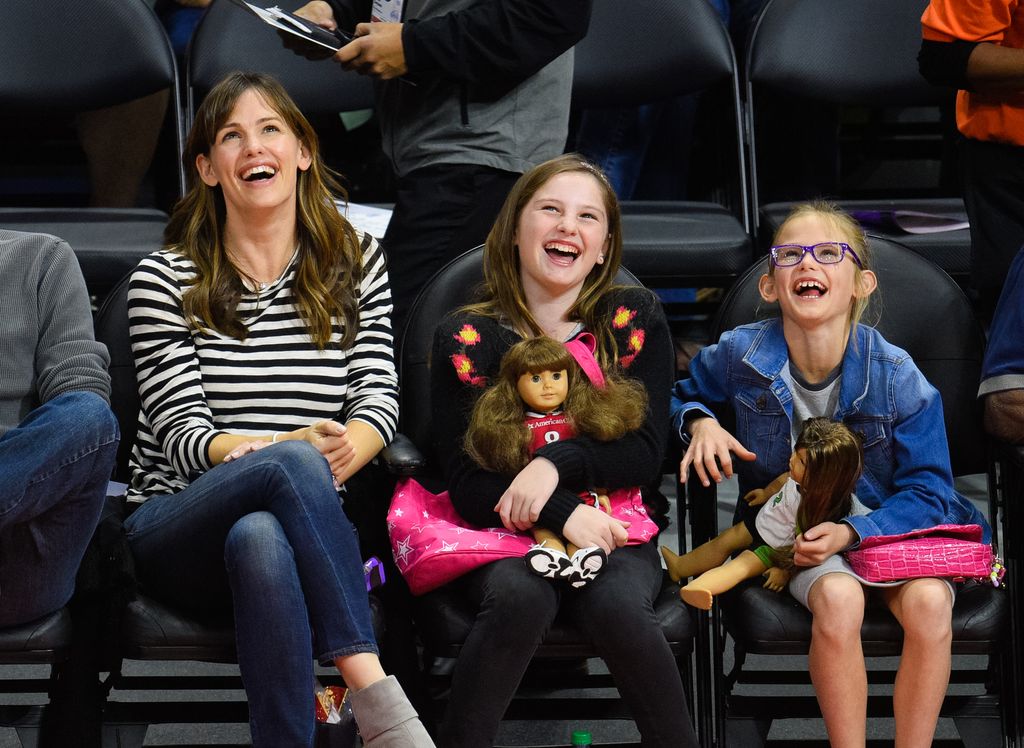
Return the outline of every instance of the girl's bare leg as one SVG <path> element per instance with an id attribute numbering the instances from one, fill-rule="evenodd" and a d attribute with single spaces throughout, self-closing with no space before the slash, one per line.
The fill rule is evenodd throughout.
<path id="1" fill-rule="evenodd" d="M 861 641 L 861 626 L 863 621 L 865 601 L 864 588 L 855 578 L 846 574 L 837 573 L 824 575 L 810 589 L 808 604 L 813 617 L 809 664 L 811 676 L 831 744 L 835 748 L 864 748 L 866 737 L 867 679 Z"/>
<path id="2" fill-rule="evenodd" d="M 721 533 L 717 536 L 685 554 L 679 555 L 662 545 L 661 550 L 671 579 L 676 582 L 701 574 L 722 565 L 732 553 L 747 547 L 751 544 L 752 540 L 749 532 L 742 522 Z"/>
<path id="3" fill-rule="evenodd" d="M 904 645 L 894 688 L 895 748 L 926 748 L 932 744 L 937 721 L 949 680 L 951 664 L 951 622 L 953 599 L 947 584 L 940 579 L 917 579 L 895 588 L 884 590 L 885 601 L 904 629 Z"/>
<path id="4" fill-rule="evenodd" d="M 360 690 L 379 680 L 383 680 L 387 676 L 382 667 L 378 656 L 373 653 L 359 653 L 336 658 L 334 662 L 346 685 L 354 690 Z"/>
<path id="5" fill-rule="evenodd" d="M 680 594 L 683 600 L 692 606 L 706 610 L 710 610 L 715 595 L 731 589 L 744 580 L 763 574 L 767 567 L 753 551 L 746 550 L 735 558 L 702 574 L 681 589 Z"/>

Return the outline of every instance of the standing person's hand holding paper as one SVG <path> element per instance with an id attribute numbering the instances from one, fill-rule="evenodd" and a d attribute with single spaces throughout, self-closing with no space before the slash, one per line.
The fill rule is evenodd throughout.
<path id="1" fill-rule="evenodd" d="M 402 40 L 402 24 L 386 22 L 359 23 L 355 29 L 355 39 L 339 49 L 334 57 L 345 69 L 387 80 L 400 77 L 408 71 Z M 322 0 L 314 0 L 296 11 L 295 14 L 329 30 L 337 29 L 337 25 L 332 8 Z"/>

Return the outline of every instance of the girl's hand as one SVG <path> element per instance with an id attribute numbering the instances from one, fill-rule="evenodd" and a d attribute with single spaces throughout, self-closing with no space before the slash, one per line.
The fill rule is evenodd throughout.
<path id="1" fill-rule="evenodd" d="M 511 530 L 528 530 L 535 524 L 543 507 L 550 498 L 558 484 L 558 471 L 549 460 L 537 457 L 532 460 L 515 477 L 494 508 L 499 515 L 505 528 Z"/>
<path id="2" fill-rule="evenodd" d="M 328 462 L 333 475 L 338 476 L 341 472 L 356 456 L 356 450 L 349 437 L 345 426 L 333 420 L 317 422 L 305 429 L 302 438 L 313 445 L 325 458 Z"/>
<path id="3" fill-rule="evenodd" d="M 263 440 L 255 440 L 242 443 L 225 455 L 222 462 L 226 463 L 239 458 L 246 454 L 253 452 L 271 445 L 271 443 Z"/>
<path id="4" fill-rule="evenodd" d="M 618 547 L 625 545 L 628 539 L 627 529 L 631 523 L 612 518 L 600 509 L 581 503 L 570 515 L 563 528 L 562 533 L 566 540 L 580 548 L 598 546 L 606 553 L 610 553 Z"/>
<path id="5" fill-rule="evenodd" d="M 744 501 L 751 506 L 759 506 L 765 503 L 769 497 L 769 495 L 763 487 L 758 489 L 753 489 L 743 496 Z"/>
<path id="6" fill-rule="evenodd" d="M 855 538 L 853 528 L 845 523 L 824 522 L 804 532 L 795 539 L 793 548 L 794 554 L 793 559 L 796 566 L 814 566 L 819 565 L 827 559 L 850 545 Z"/>
<path id="7" fill-rule="evenodd" d="M 681 482 L 686 483 L 691 464 L 705 487 L 709 486 L 711 481 L 720 482 L 723 477 L 730 478 L 733 474 L 731 453 L 735 453 L 736 457 L 745 461 L 752 461 L 756 459 L 756 454 L 748 450 L 740 443 L 713 418 L 707 417 L 692 421 L 689 426 L 691 440 L 680 464 Z"/>

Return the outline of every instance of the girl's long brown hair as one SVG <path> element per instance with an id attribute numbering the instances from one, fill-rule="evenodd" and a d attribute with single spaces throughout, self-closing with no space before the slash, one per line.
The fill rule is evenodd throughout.
<path id="1" fill-rule="evenodd" d="M 346 349 L 353 343 L 359 324 L 358 293 L 363 272 L 360 248 L 356 232 L 335 208 L 334 195 L 346 198 L 345 192 L 322 160 L 316 133 L 281 84 L 271 76 L 253 72 L 233 72 L 213 87 L 200 106 L 181 157 L 188 177 L 186 193 L 175 206 L 164 234 L 167 247 L 189 259 L 196 267 L 195 281 L 182 296 L 185 319 L 200 328 L 207 327 L 243 341 L 249 331 L 237 308 L 244 289 L 239 273 L 227 256 L 223 235 L 226 212 L 222 188 L 207 186 L 197 174 L 196 159 L 200 154 L 208 155 L 217 135 L 245 91 L 254 91 L 274 110 L 310 153 L 312 165 L 305 171 L 297 171 L 297 196 L 298 267 L 293 292 L 295 304 L 312 340 L 321 350 L 329 344 L 335 318 L 344 324 L 339 346 Z"/>
<path id="2" fill-rule="evenodd" d="M 613 374 L 605 374 L 605 388 L 599 389 L 593 385 L 564 346 L 551 338 L 541 336 L 524 340 L 512 346 L 505 354 L 495 383 L 484 392 L 475 404 L 464 440 L 465 451 L 482 467 L 496 473 L 515 474 L 530 461 L 531 433 L 525 422 L 527 408 L 518 394 L 517 384 L 521 375 L 566 370 L 569 380 L 568 392 L 563 408 L 576 434 L 602 441 L 614 440 L 640 427 L 646 417 L 648 402 L 646 389 L 637 381 Z"/>
<path id="3" fill-rule="evenodd" d="M 863 467 L 863 454 L 861 438 L 842 423 L 825 417 L 813 417 L 805 421 L 794 448 L 805 451 L 804 479 L 800 486 L 800 500 L 797 511 L 797 528 L 802 532 L 824 522 L 838 522 L 850 514 L 852 507 L 852 494 Z M 775 554 L 776 565 L 786 569 L 792 567 L 792 547 L 777 550 Z"/>
<path id="4" fill-rule="evenodd" d="M 513 186 L 486 241 L 484 255 L 484 281 L 481 301 L 466 307 L 461 311 L 502 319 L 524 337 L 544 335 L 527 306 L 520 276 L 520 264 L 516 236 L 519 219 L 530 200 L 553 177 L 567 173 L 584 173 L 595 179 L 601 191 L 608 223 L 608 243 L 603 264 L 596 265 L 586 279 L 577 299 L 569 311 L 569 318 L 579 320 L 597 339 L 596 357 L 603 368 L 608 368 L 617 361 L 617 348 L 607 320 L 602 318 L 599 310 L 600 302 L 612 287 L 621 263 L 622 251 L 621 219 L 618 199 L 606 176 L 598 167 L 578 154 L 564 154 L 530 169 Z"/>

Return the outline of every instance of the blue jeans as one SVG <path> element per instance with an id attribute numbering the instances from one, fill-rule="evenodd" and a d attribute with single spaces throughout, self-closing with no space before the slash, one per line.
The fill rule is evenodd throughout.
<path id="1" fill-rule="evenodd" d="M 125 522 L 139 577 L 146 591 L 173 605 L 204 614 L 224 613 L 233 609 L 238 660 L 249 703 L 253 745 L 283 748 L 314 745 L 313 654 L 325 665 L 342 655 L 377 652 L 357 536 L 342 508 L 326 460 L 307 442 L 285 441 L 212 468 L 179 493 L 150 497 Z"/>
<path id="2" fill-rule="evenodd" d="M 117 422 L 106 402 L 98 395 L 85 391 L 64 393 L 35 409 L 17 426 L 0 437 L 0 628 L 32 621 L 61 608 L 72 596 L 77 570 L 98 521 L 114 463 L 119 436 Z"/>

